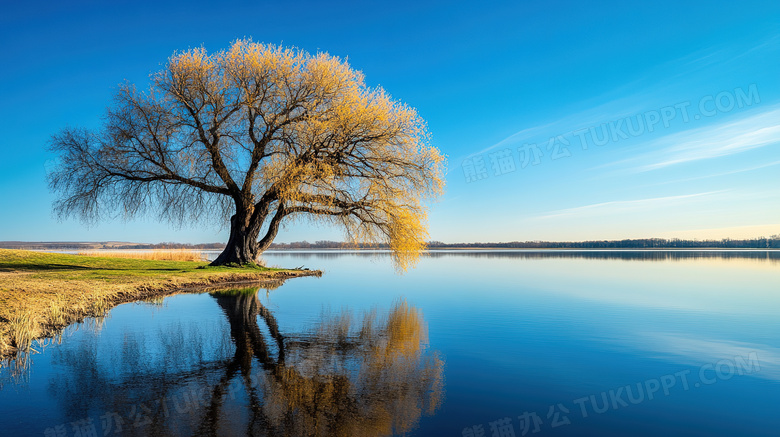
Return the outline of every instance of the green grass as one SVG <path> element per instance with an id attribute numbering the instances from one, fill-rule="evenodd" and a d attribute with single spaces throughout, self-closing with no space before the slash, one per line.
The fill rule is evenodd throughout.
<path id="1" fill-rule="evenodd" d="M 32 340 L 51 335 L 66 325 L 90 316 L 100 316 L 116 304 L 174 293 L 183 288 L 206 286 L 229 282 L 280 280 L 294 276 L 317 275 L 321 273 L 254 266 L 211 267 L 206 262 L 188 261 L 165 261 L 84 256 L 0 249 L 0 359 L 28 349 Z"/>

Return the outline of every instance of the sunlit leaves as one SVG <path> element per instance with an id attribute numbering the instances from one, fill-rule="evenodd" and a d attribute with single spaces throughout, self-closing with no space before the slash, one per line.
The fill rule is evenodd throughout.
<path id="1" fill-rule="evenodd" d="M 382 88 L 367 87 L 362 74 L 342 59 L 323 53 L 312 55 L 300 50 L 239 40 L 225 50 L 209 54 L 203 47 L 173 54 L 163 70 L 154 75 L 149 91 L 139 93 L 131 84 L 120 88 L 103 130 L 82 141 L 64 141 L 66 131 L 52 140 L 55 150 L 74 159 L 62 162 L 50 176 L 51 186 L 63 195 L 58 211 L 95 219 L 98 202 L 122 209 L 127 217 L 154 207 L 164 217 L 180 223 L 219 211 L 222 221 L 234 216 L 231 232 L 246 232 L 250 240 L 271 243 L 281 220 L 298 219 L 321 221 L 343 227 L 350 241 L 388 243 L 395 254 L 398 267 L 403 270 L 414 263 L 426 241 L 426 202 L 443 192 L 444 157 L 430 143 L 426 125 L 413 108 L 392 99 Z M 262 251 L 265 247 L 249 248 L 250 255 Z"/>

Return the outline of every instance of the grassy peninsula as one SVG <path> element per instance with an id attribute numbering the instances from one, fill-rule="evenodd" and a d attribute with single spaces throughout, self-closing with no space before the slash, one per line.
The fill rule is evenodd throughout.
<path id="1" fill-rule="evenodd" d="M 0 249 L 0 359 L 8 357 L 21 350 L 27 350 L 33 340 L 51 335 L 69 324 L 90 316 L 100 316 L 117 304 L 153 298 L 195 288 L 206 288 L 223 284 L 269 281 L 281 281 L 290 277 L 321 275 L 319 271 L 298 270 L 258 267 L 212 267 L 202 261 L 166 261 L 85 256 Z"/>

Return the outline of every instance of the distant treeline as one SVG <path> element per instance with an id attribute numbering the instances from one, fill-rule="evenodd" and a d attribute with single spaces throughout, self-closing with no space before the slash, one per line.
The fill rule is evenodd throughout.
<path id="1" fill-rule="evenodd" d="M 682 248 L 720 248 L 729 249 L 746 248 L 765 249 L 769 248 L 780 249 L 780 235 L 767 238 L 743 239 L 702 240 L 664 239 L 657 238 L 591 241 L 575 242 L 549 242 L 541 241 L 497 243 L 458 243 L 450 244 L 438 242 L 430 242 L 428 247 L 435 248 L 513 248 L 544 249 L 644 249 L 667 248 L 673 249 Z"/>
<path id="2" fill-rule="evenodd" d="M 603 260 L 638 261 L 674 261 L 719 259 L 730 260 L 735 259 L 780 264 L 780 251 L 764 250 L 676 250 L 672 249 L 646 250 L 629 249 L 623 250 L 530 250 L 432 250 L 421 255 L 425 258 L 439 259 L 463 257 L 487 259 L 580 259 Z M 295 259 L 308 262 L 319 259 L 337 259 L 347 257 L 361 256 L 360 251 L 318 250 L 306 250 L 295 253 L 291 251 L 280 251 L 273 255 L 277 257 L 295 256 Z M 390 252 L 371 252 L 376 256 L 391 256 Z"/>
<path id="3" fill-rule="evenodd" d="M 0 248 L 5 249 L 32 250 L 86 250 L 99 249 L 104 247 L 105 243 L 72 242 L 33 242 L 11 241 L 0 241 Z"/>
<path id="4" fill-rule="evenodd" d="M 698 240 L 668 239 L 657 238 L 572 242 L 553 242 L 539 241 L 488 243 L 445 243 L 438 241 L 429 241 L 428 249 L 695 249 L 699 248 L 732 249 L 780 249 L 780 234 L 770 237 L 747 239 Z M 203 250 L 221 250 L 225 247 L 224 243 L 210 243 L 192 244 L 168 242 L 153 244 L 144 244 L 113 242 L 27 242 L 7 241 L 0 243 L 0 248 L 13 249 L 42 250 L 122 249 L 180 249 Z M 325 240 L 311 243 L 306 241 L 287 243 L 273 243 L 269 249 L 282 250 L 325 249 L 389 249 L 388 244 L 356 244 Z"/>
<path id="5" fill-rule="evenodd" d="M 657 238 L 571 242 L 552 242 L 538 241 L 491 243 L 445 243 L 438 241 L 432 241 L 428 243 L 429 249 L 486 249 L 490 248 L 503 249 L 654 249 L 711 248 L 736 249 L 780 249 L 780 234 L 768 238 L 708 240 L 661 239 Z M 275 243 L 271 245 L 271 249 L 389 249 L 387 244 L 354 244 L 331 241 L 319 241 L 312 243 L 303 241 L 290 243 Z"/>

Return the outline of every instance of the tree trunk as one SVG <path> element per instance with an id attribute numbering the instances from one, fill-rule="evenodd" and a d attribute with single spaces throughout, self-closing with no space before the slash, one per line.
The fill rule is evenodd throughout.
<path id="1" fill-rule="evenodd" d="M 249 218 L 244 218 L 238 214 L 231 216 L 231 227 L 229 239 L 225 248 L 221 254 L 210 265 L 215 266 L 229 264 L 237 264 L 241 265 L 249 263 L 257 263 L 260 253 L 258 241 L 259 225 L 251 223 Z"/>
<path id="2" fill-rule="evenodd" d="M 277 364 L 274 360 L 259 325 L 258 316 L 262 316 L 267 325 L 270 319 L 273 324 L 268 325 L 269 329 L 276 326 L 276 321 L 272 314 L 259 303 L 256 292 L 251 294 L 228 295 L 218 293 L 212 294 L 227 317 L 230 328 L 231 336 L 236 347 L 234 359 L 241 363 L 241 370 L 247 374 L 251 373 L 252 359 L 256 357 L 264 367 L 273 368 Z M 276 329 L 276 337 L 272 338 L 277 341 L 277 346 L 284 347 L 283 339 Z M 280 349 L 280 356 L 284 356 Z M 270 334 L 274 336 L 274 330 Z"/>

